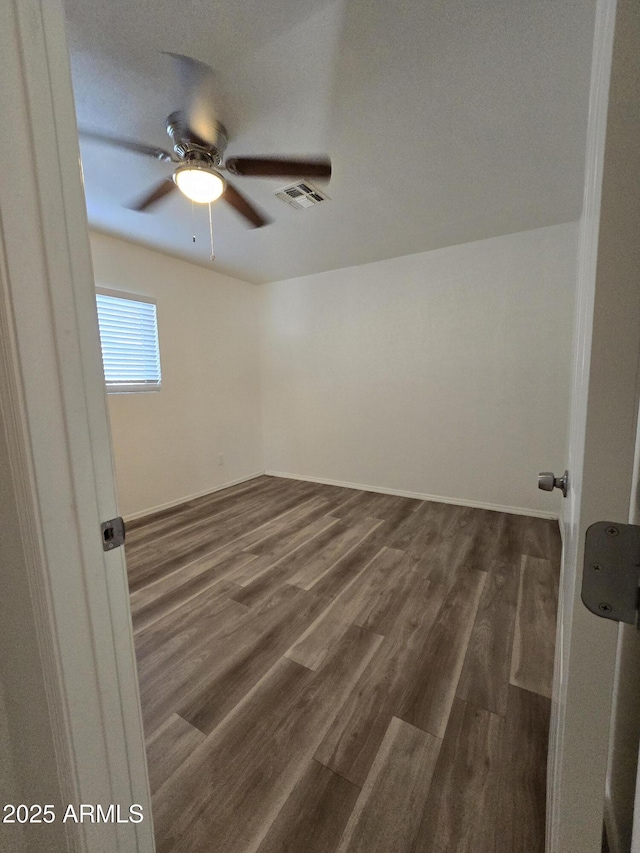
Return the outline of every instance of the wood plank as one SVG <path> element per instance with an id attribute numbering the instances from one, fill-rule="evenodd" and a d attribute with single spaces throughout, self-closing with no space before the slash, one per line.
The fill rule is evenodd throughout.
<path id="1" fill-rule="evenodd" d="M 258 849 L 258 853 L 329 853 L 337 847 L 361 790 L 314 760 L 310 760 L 306 770 L 287 800 Z"/>
<path id="2" fill-rule="evenodd" d="M 459 697 L 489 711 L 502 716 L 506 714 L 514 629 L 520 579 L 519 563 L 498 562 L 492 565 L 486 581 L 480 601 L 476 618 L 469 642 L 457 692 Z"/>
<path id="3" fill-rule="evenodd" d="M 386 542 L 387 546 L 393 548 L 401 550 L 406 550 L 412 543 L 415 537 L 427 524 L 427 519 L 431 511 L 432 502 L 424 501 L 416 501 L 417 506 L 413 507 L 412 511 L 407 513 L 396 522 L 392 529 L 389 530 L 388 538 Z"/>
<path id="4" fill-rule="evenodd" d="M 330 547 L 326 547 L 315 554 L 314 558 L 308 560 L 287 582 L 292 585 L 308 590 L 317 584 L 323 577 L 329 573 L 339 560 L 378 527 L 382 522 L 375 519 L 367 519 L 349 526 L 343 526 L 343 530 L 340 536 L 336 538 Z"/>
<path id="5" fill-rule="evenodd" d="M 333 523 L 293 551 L 274 562 L 261 557 L 256 558 L 261 561 L 253 579 L 246 575 L 246 585 L 242 587 L 237 596 L 237 600 L 252 608 L 261 607 L 263 603 L 269 599 L 277 588 L 287 582 L 289 578 L 308 562 L 314 559 L 317 554 L 325 549 L 333 547 L 333 543 L 341 537 L 344 531 L 344 526 L 336 518 Z"/>
<path id="6" fill-rule="evenodd" d="M 382 520 L 381 515 L 376 515 L 375 509 L 382 510 L 382 496 L 380 494 L 366 491 L 357 491 L 341 506 L 334 509 L 335 514 L 344 524 L 352 524 L 362 520 L 367 517 Z"/>
<path id="7" fill-rule="evenodd" d="M 342 520 L 345 513 L 355 504 L 364 499 L 370 493 L 363 490 L 342 487 L 342 497 L 336 497 L 333 508 L 331 513 Z"/>
<path id="8" fill-rule="evenodd" d="M 165 784 L 153 800 L 158 853 L 167 853 L 176 849 L 197 853 L 216 850 L 226 853 L 254 853 L 265 838 L 271 826 L 304 772 L 327 728 L 381 643 L 383 638 L 353 627 L 336 652 L 316 674 L 286 659 L 280 659 L 261 681 Z"/>
<path id="9" fill-rule="evenodd" d="M 519 594 L 515 628 L 510 682 L 515 685 L 551 698 L 553 677 L 555 637 L 557 613 L 557 580 L 554 568 L 550 561 L 525 556 L 522 561 Z"/>
<path id="10" fill-rule="evenodd" d="M 168 618 L 172 612 L 185 606 L 191 601 L 197 606 L 195 599 L 207 592 L 214 596 L 226 595 L 239 589 L 237 585 L 227 579 L 253 559 L 252 555 L 236 552 L 221 560 L 216 560 L 214 565 L 200 565 L 197 570 L 192 566 L 193 572 L 185 572 L 182 583 L 173 583 L 163 590 L 153 590 L 150 595 L 137 599 L 135 611 L 132 607 L 132 619 L 135 633 L 141 632 L 160 619 Z"/>
<path id="11" fill-rule="evenodd" d="M 313 670 L 317 669 L 351 624 L 359 624 L 372 630 L 371 626 L 361 623 L 369 621 L 369 617 L 377 602 L 382 591 L 387 591 L 393 584 L 380 582 L 394 572 L 406 557 L 403 552 L 383 547 L 378 553 L 334 600 L 285 653 L 287 657 Z"/>
<path id="12" fill-rule="evenodd" d="M 391 721 L 370 772 L 356 804 L 337 852 L 339 853 L 412 853 L 424 806 L 426 802 L 440 747 L 440 740 L 394 717 Z"/>
<path id="13" fill-rule="evenodd" d="M 314 594 L 292 587 L 294 594 L 287 597 L 283 603 L 273 608 L 251 610 L 230 630 L 217 636 L 212 656 L 203 661 L 201 669 L 194 675 L 189 691 L 174 709 L 202 731 L 210 732 L 256 682 L 326 608 L 331 603 L 322 585 L 329 583 L 328 576 L 318 584 Z M 349 579 L 348 572 L 341 572 L 340 583 L 345 585 Z M 332 586 L 338 593 L 341 587 Z"/>
<path id="14" fill-rule="evenodd" d="M 328 501 L 333 508 L 344 503 L 345 499 L 353 494 L 354 490 L 340 486 L 336 486 L 322 483 L 314 483 L 313 485 L 316 490 L 317 495 Z"/>
<path id="15" fill-rule="evenodd" d="M 282 500 L 288 501 L 294 495 L 283 487 L 267 489 L 263 488 L 249 491 L 242 495 L 225 499 L 221 492 L 212 496 L 210 500 L 195 507 L 185 509 L 174 518 L 165 518 L 162 523 L 151 525 L 127 538 L 129 554 L 135 563 L 140 553 L 150 547 L 153 553 L 166 551 L 167 547 L 174 543 L 176 536 L 183 540 L 194 534 L 206 534 L 208 528 L 220 529 L 233 520 L 245 518 L 258 509 L 268 507 L 274 511 Z M 304 499 L 299 497 L 297 503 L 303 503 Z"/>
<path id="16" fill-rule="evenodd" d="M 510 685 L 501 768 L 497 828 L 496 853 L 512 853 L 518 849 L 530 853 L 545 853 L 545 839 L 546 764 L 548 745 L 550 702 L 547 698 Z"/>
<path id="17" fill-rule="evenodd" d="M 257 577 L 234 597 L 240 602 L 252 608 L 263 604 L 278 586 L 284 583 L 289 584 L 292 577 L 309 565 L 317 577 L 313 586 L 319 597 L 331 597 L 338 594 L 343 585 L 344 573 L 347 559 L 352 552 L 359 556 L 362 552 L 361 547 L 364 542 L 373 541 L 374 536 L 382 522 L 372 519 L 365 519 L 365 521 L 349 528 L 340 522 L 334 524 L 291 554 L 287 554 L 263 572 L 257 573 Z M 334 584 L 330 578 L 335 570 L 337 576 Z"/>
<path id="18" fill-rule="evenodd" d="M 237 796 L 241 785 L 246 786 L 245 796 L 255 786 L 259 792 L 259 778 L 254 782 L 254 770 L 258 770 L 266 753 L 265 747 L 283 719 L 292 719 L 292 713 L 311 676 L 309 671 L 289 661 L 279 660 L 227 718 L 215 733 L 207 737 L 157 792 L 153 799 L 154 821 L 157 853 L 173 853 L 181 848 L 196 853 L 213 850 L 226 850 L 225 844 L 206 844 L 206 833 L 212 829 L 223 838 L 236 828 L 232 815 L 225 821 L 225 814 Z M 224 790 L 223 774 L 229 787 Z M 256 795 L 256 807 L 261 807 Z M 248 845 L 246 835 L 241 840 Z"/>
<path id="19" fill-rule="evenodd" d="M 420 664 L 425 642 L 432 630 L 447 594 L 447 587 L 443 584 L 434 585 L 424 576 L 422 583 L 416 586 L 413 595 L 406 600 L 405 606 L 398 616 L 397 630 L 387 636 L 369 667 L 364 672 L 353 693 L 340 711 L 315 755 L 316 759 L 358 786 L 363 785 L 392 717 L 399 716 L 413 692 L 416 678 L 420 677 Z"/>
<path id="20" fill-rule="evenodd" d="M 205 736 L 200 732 L 176 714 L 172 714 L 162 726 L 147 740 L 146 747 L 151 793 L 154 794 L 178 769 L 197 747 L 203 743 Z"/>
<path id="21" fill-rule="evenodd" d="M 257 494 L 273 487 L 273 483 L 267 477 L 261 476 L 245 482 L 192 499 L 187 500 L 177 505 L 148 513 L 135 519 L 127 520 L 127 538 L 134 538 L 153 535 L 166 523 L 174 524 L 187 517 L 199 507 L 204 507 L 210 513 L 214 512 L 215 503 L 227 503 L 237 497 L 244 497 Z"/>
<path id="22" fill-rule="evenodd" d="M 184 691 L 174 710 L 203 732 L 210 733 L 272 666 L 290 645 L 293 639 L 313 621 L 324 606 L 323 602 L 311 597 L 305 591 L 296 590 L 294 594 L 276 606 L 261 612 L 248 612 L 223 634 L 219 634 L 209 656 L 202 660 L 200 668 L 192 674 L 188 691 Z"/>
<path id="23" fill-rule="evenodd" d="M 266 612 L 271 609 L 278 607 L 285 602 L 300 600 L 299 592 L 298 588 L 292 587 L 286 584 L 277 585 L 273 590 L 265 591 L 264 595 L 261 599 L 253 603 L 249 609 L 256 614 L 261 614 Z M 248 588 L 239 588 L 237 594 L 238 599 L 245 594 Z M 309 600 L 309 596 L 305 596 L 303 600 Z"/>
<path id="24" fill-rule="evenodd" d="M 183 584 L 200 575 L 215 572 L 216 579 L 221 580 L 226 578 L 245 562 L 258 559 L 256 555 L 243 551 L 264 536 L 282 529 L 283 523 L 277 519 L 245 533 L 240 538 L 205 555 L 183 563 L 169 573 L 163 573 L 156 577 L 152 577 L 142 586 L 130 593 L 132 613 L 136 615 L 155 601 L 173 593 L 175 589 L 180 589 Z"/>
<path id="25" fill-rule="evenodd" d="M 449 538 L 448 531 L 452 518 L 458 513 L 458 509 L 442 503 L 429 501 L 424 503 L 419 511 L 420 523 L 416 528 L 412 537 L 404 542 L 402 549 L 419 559 L 431 553 L 434 546 L 440 547 L 445 539 Z"/>
<path id="26" fill-rule="evenodd" d="M 143 626 L 135 633 L 136 652 L 140 658 L 150 659 L 178 642 L 182 643 L 212 631 L 220 624 L 220 614 L 229 610 L 234 613 L 236 619 L 247 613 L 247 608 L 229 599 L 228 593 L 237 588 L 232 583 L 223 582 L 205 590 L 195 598 L 187 600 L 183 604 L 164 613 L 160 619 Z"/>
<path id="27" fill-rule="evenodd" d="M 249 546 L 252 554 L 271 556 L 277 556 L 283 552 L 283 540 L 293 538 L 311 523 L 329 515 L 330 506 L 327 501 L 319 497 L 314 497 L 295 508 L 284 516 L 280 516 L 285 525 L 269 536 L 263 538 Z"/>
<path id="28" fill-rule="evenodd" d="M 418 596 L 427 583 L 436 584 L 442 581 L 438 578 L 434 578 L 432 572 L 432 562 L 428 559 L 418 560 L 402 551 L 386 547 L 384 552 L 402 556 L 395 556 L 392 563 L 388 566 L 382 563 L 377 568 L 376 576 L 366 577 L 369 588 L 366 595 L 361 595 L 359 607 L 354 614 L 354 623 L 384 636 L 392 635 L 400 629 L 400 620 L 405 618 L 405 610 L 409 599 Z M 421 621 L 424 629 L 428 624 L 428 612 L 424 611 Z"/>
<path id="29" fill-rule="evenodd" d="M 231 577 L 240 586 L 245 587 L 266 573 L 283 558 L 296 551 L 327 530 L 338 525 L 338 520 L 326 515 L 322 516 L 287 534 L 283 533 L 277 535 L 276 540 L 267 551 L 258 555 L 258 559 L 247 564 Z"/>
<path id="30" fill-rule="evenodd" d="M 495 849 L 502 747 L 505 719 L 457 699 L 454 703 L 433 778 L 415 847 L 421 853 L 490 853 Z"/>
<path id="31" fill-rule="evenodd" d="M 399 716 L 406 721 L 443 739 L 465 656 L 469 639 L 486 576 L 483 572 L 471 571 L 461 574 L 445 601 L 436 621 L 421 651 L 419 663 L 414 675 L 414 685 L 409 695 L 405 697 Z"/>
<path id="32" fill-rule="evenodd" d="M 406 552 L 418 559 L 429 559 L 431 565 L 430 570 L 431 574 L 452 582 L 460 570 L 469 571 L 472 566 L 478 564 L 474 554 L 476 527 L 476 510 L 467 507 L 453 506 L 432 502 L 425 516 L 424 523 L 417 532 L 414 538 L 406 547 Z"/>
<path id="33" fill-rule="evenodd" d="M 257 508 L 239 515 L 234 515 L 229 521 L 212 526 L 207 520 L 195 530 L 190 530 L 182 536 L 173 538 L 171 542 L 160 549 L 156 544 L 143 549 L 143 558 L 139 565 L 130 552 L 127 558 L 130 590 L 134 591 L 145 585 L 150 578 L 167 574 L 188 562 L 211 553 L 239 538 L 246 532 L 278 517 L 287 511 L 299 507 L 300 501 L 296 494 L 288 495 L 284 492 L 278 499 L 259 503 Z"/>
<path id="34" fill-rule="evenodd" d="M 232 601 L 222 599 L 220 606 L 214 615 L 207 619 L 187 620 L 183 619 L 182 630 L 174 635 L 169 643 L 157 646 L 152 653 L 138 655 L 138 674 L 145 734 L 149 737 L 173 712 L 177 712 L 184 697 L 189 695 L 194 683 L 199 683 L 203 671 L 207 672 L 216 661 L 216 635 L 232 628 L 246 613 L 246 608 Z"/>
<path id="35" fill-rule="evenodd" d="M 559 572 L 562 548 L 559 524 L 558 520 L 534 518 L 526 518 L 526 527 L 524 536 L 523 553 L 528 556 L 551 561 L 555 569 Z"/>
<path id="36" fill-rule="evenodd" d="M 554 524 L 505 514 L 277 478 L 262 479 L 191 501 L 136 526 L 127 544 L 133 591 L 131 596 L 143 713 L 154 792 L 157 843 L 160 853 L 249 853 L 287 850 L 335 853 L 357 795 L 361 816 L 370 809 L 357 790 L 375 778 L 382 784 L 393 771 L 373 769 L 394 717 L 428 737 L 447 731 L 419 830 L 414 831 L 415 811 L 409 807 L 411 831 L 405 836 L 407 811 L 399 805 L 389 822 L 400 821 L 394 839 L 380 842 L 392 853 L 413 836 L 411 853 L 428 850 L 427 827 L 435 823 L 441 850 L 471 850 L 472 827 L 481 853 L 495 853 L 490 836 L 483 836 L 494 792 L 496 725 L 510 745 L 499 758 L 499 785 L 509 791 L 501 830 L 507 840 L 498 852 L 537 848 L 528 835 L 543 832 L 539 804 L 532 810 L 526 779 L 544 765 L 546 698 L 510 686 L 505 719 L 488 712 L 503 709 L 506 678 L 529 678 L 541 638 L 530 628 L 540 626 L 541 599 L 557 594 L 557 564 L 538 590 L 535 572 L 525 578 L 520 567 L 522 552 L 543 564 L 556 546 Z M 509 666 L 509 630 L 515 622 L 513 598 L 517 581 L 521 665 Z M 369 818 L 360 817 L 345 844 L 369 835 Z M 354 526 L 371 531 L 348 550 Z M 249 568 L 256 576 L 242 588 L 234 581 Z M 318 533 L 314 521 L 333 525 Z M 294 578 L 309 590 L 287 583 Z"/>
<path id="37" fill-rule="evenodd" d="M 381 516 L 385 522 L 386 536 L 386 543 L 389 547 L 393 547 L 403 550 L 400 546 L 391 542 L 399 536 L 402 538 L 402 531 L 411 520 L 416 512 L 420 507 L 422 502 L 412 498 L 401 497 L 397 496 L 385 496 L 387 502 L 376 508 L 376 516 Z"/>
<path id="38" fill-rule="evenodd" d="M 412 512 L 420 505 L 420 501 L 411 498 L 374 492 L 361 491 L 355 493 L 343 503 L 335 507 L 332 512 L 344 522 L 350 524 L 360 521 L 367 517 L 392 522 L 397 526 Z"/>
<path id="39" fill-rule="evenodd" d="M 468 566 L 481 571 L 486 571 L 497 562 L 518 565 L 523 552 L 523 543 L 526 527 L 529 520 L 523 516 L 489 510 L 475 510 L 472 552 Z"/>

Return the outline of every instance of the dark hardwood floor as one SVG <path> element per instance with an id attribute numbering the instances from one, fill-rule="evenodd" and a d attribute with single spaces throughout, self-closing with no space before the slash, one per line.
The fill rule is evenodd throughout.
<path id="1" fill-rule="evenodd" d="M 262 477 L 128 524 L 126 551 L 158 853 L 493 853 L 544 853 L 546 763 L 560 550 L 557 522 L 268 477 Z"/>

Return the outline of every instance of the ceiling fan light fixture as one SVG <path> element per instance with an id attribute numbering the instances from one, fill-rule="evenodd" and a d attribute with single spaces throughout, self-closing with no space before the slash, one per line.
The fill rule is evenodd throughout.
<path id="1" fill-rule="evenodd" d="M 226 187 L 226 183 L 220 174 L 209 166 L 195 163 L 188 163 L 178 167 L 174 174 L 174 181 L 182 193 L 191 200 L 197 203 L 209 203 L 219 199 Z"/>

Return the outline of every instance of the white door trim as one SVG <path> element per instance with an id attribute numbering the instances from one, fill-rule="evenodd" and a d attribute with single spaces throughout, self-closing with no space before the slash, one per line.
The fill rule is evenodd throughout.
<path id="1" fill-rule="evenodd" d="M 640 853 L 640 755 L 638 761 L 638 771 L 636 779 L 636 786 L 634 808 L 634 818 L 633 827 L 632 844 L 630 853 Z"/>
<path id="2" fill-rule="evenodd" d="M 618 631 L 617 624 L 594 616 L 582 604 L 580 591 L 583 569 L 585 532 L 592 523 L 603 520 L 627 522 L 632 498 L 638 409 L 640 342 L 640 291 L 638 287 L 638 223 L 640 219 L 640 201 L 635 180 L 639 166 L 637 103 L 639 24 L 636 0 L 598 0 L 597 9 L 587 145 L 585 201 L 580 234 L 577 324 L 569 454 L 570 491 L 565 510 L 565 537 L 550 751 L 548 848 L 551 853 L 599 853 L 600 847 Z"/>
<path id="3" fill-rule="evenodd" d="M 583 207 L 579 234 L 576 315 L 574 333 L 571 426 L 585 427 L 586 411 L 575 412 L 577 406 L 586 407 L 586 397 L 580 396 L 579 389 L 588 383 L 590 363 L 585 357 L 592 332 L 602 180 L 616 5 L 615 0 L 597 0 L 592 61 Z M 580 493 L 582 483 L 574 480 L 577 471 L 581 471 L 585 436 L 578 431 L 570 436 L 570 454 L 568 466 L 572 479 L 571 488 L 561 518 L 564 560 L 563 580 L 559 590 L 558 617 L 549 753 L 547 797 L 547 853 L 559 853 L 560 794 L 562 787 L 567 678 L 565 668 L 570 637 L 570 626 L 563 617 L 575 595 L 575 578 L 566 578 L 569 563 L 577 561 L 576 527 L 580 509 L 576 495 Z"/>
<path id="4" fill-rule="evenodd" d="M 0 260 L 2 335 L 0 379 L 6 437 L 10 447 L 23 546 L 28 556 L 29 583 L 62 791 L 71 803 L 122 804 L 142 803 L 146 819 L 141 823 L 67 825 L 68 849 L 87 851 L 154 851 L 153 832 L 123 551 L 103 552 L 100 539 L 99 522 L 117 514 L 107 413 L 97 332 L 92 271 L 63 13 L 59 0 L 5 0 L 0 35 L 0 115 Z"/>

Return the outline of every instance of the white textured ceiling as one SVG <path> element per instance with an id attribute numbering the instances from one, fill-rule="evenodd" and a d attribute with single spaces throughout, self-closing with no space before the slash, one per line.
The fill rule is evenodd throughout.
<path id="1" fill-rule="evenodd" d="M 215 269 L 254 282 L 272 281 L 452 245 L 576 219 L 581 211 L 589 79 L 595 0 L 330 0 L 136 0 L 65 0 L 79 125 L 170 147 L 164 128 L 166 116 L 180 106 L 181 94 L 170 59 L 162 51 L 187 54 L 211 64 L 219 81 L 218 111 L 231 136 L 227 154 L 330 154 L 335 174 L 326 189 L 332 201 L 304 211 L 294 211 L 272 195 L 288 181 L 234 178 L 235 183 L 275 222 L 253 231 L 224 203 L 214 205 Z M 90 225 L 210 267 L 207 208 L 192 205 L 178 192 L 152 213 L 136 213 L 123 207 L 172 170 L 169 165 L 86 141 L 81 149 Z"/>

